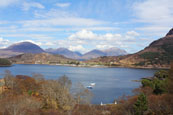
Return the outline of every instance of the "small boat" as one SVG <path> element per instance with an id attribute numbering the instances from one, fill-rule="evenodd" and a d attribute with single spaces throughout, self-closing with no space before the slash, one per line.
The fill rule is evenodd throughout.
<path id="1" fill-rule="evenodd" d="M 91 86 L 95 86 L 96 83 L 92 82 L 94 83 L 90 83 Z"/>
<path id="2" fill-rule="evenodd" d="M 88 89 L 93 89 L 93 87 L 91 86 L 87 86 Z"/>

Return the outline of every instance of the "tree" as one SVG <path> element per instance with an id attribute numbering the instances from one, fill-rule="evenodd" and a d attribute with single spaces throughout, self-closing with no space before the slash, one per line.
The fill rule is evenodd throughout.
<path id="1" fill-rule="evenodd" d="M 159 94 L 163 94 L 163 93 L 167 92 L 167 80 L 163 80 L 155 79 L 153 82 L 154 86 L 153 93 L 157 95 Z"/>
<path id="2" fill-rule="evenodd" d="M 149 87 L 151 87 L 153 89 L 153 93 L 159 95 L 157 94 L 162 94 L 167 92 L 167 84 L 169 80 L 168 79 L 168 75 L 169 77 L 168 71 L 163 70 L 159 70 L 161 71 L 158 71 L 155 73 L 153 78 L 151 79 L 144 79 L 141 81 L 142 85 L 142 88 Z"/>
<path id="3" fill-rule="evenodd" d="M 4 77 L 5 85 L 7 88 L 12 88 L 13 90 L 15 79 L 14 81 L 14 77 L 9 70 L 6 70 L 5 73 Z"/>
<path id="4" fill-rule="evenodd" d="M 8 59 L 0 58 L 0 66 L 10 66 L 12 64 Z"/>
<path id="5" fill-rule="evenodd" d="M 157 71 L 154 75 L 154 77 L 159 78 L 157 79 L 163 80 L 169 76 L 169 75 L 168 71 L 164 70 L 159 70 L 161 71 Z"/>
<path id="6" fill-rule="evenodd" d="M 171 64 L 171 68 L 169 72 L 168 83 L 168 93 L 173 94 L 173 61 Z"/>
<path id="7" fill-rule="evenodd" d="M 154 86 L 153 81 L 146 79 L 144 79 L 140 82 L 142 83 L 142 87 L 149 87 L 154 88 Z"/>
<path id="8" fill-rule="evenodd" d="M 42 98 L 44 102 L 44 104 L 43 108 L 50 108 L 62 110 L 67 111 L 72 110 L 75 104 L 76 104 L 75 101 L 70 92 L 71 85 L 71 81 L 66 77 L 65 76 L 61 77 L 57 80 L 46 80 L 42 85 L 41 83 L 41 87 L 40 94 L 42 94 Z"/>
<path id="9" fill-rule="evenodd" d="M 0 101 L 1 105 L 0 103 L 0 114 L 2 113 L 4 115 L 32 115 L 30 114 L 34 115 L 33 111 L 34 113 L 35 111 L 40 109 L 41 107 L 41 102 L 38 100 L 32 97 L 30 97 L 23 95 L 19 95 L 17 96 L 9 97 L 5 97 L 1 100 Z"/>
<path id="10" fill-rule="evenodd" d="M 148 104 L 146 96 L 145 97 L 144 93 L 141 93 L 138 98 L 135 104 L 134 105 L 134 109 L 135 115 L 143 115 L 145 111 L 149 110 L 148 109 Z"/>

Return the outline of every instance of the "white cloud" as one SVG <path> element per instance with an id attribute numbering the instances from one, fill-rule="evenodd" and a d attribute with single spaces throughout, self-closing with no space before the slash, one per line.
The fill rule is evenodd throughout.
<path id="1" fill-rule="evenodd" d="M 134 5 L 134 9 L 137 16 L 139 20 L 143 22 L 154 23 L 165 24 L 165 23 L 167 24 L 171 22 L 173 22 L 172 17 L 173 19 L 173 1 L 171 0 L 145 0 L 147 1 L 137 3 Z"/>
<path id="2" fill-rule="evenodd" d="M 44 19 L 38 20 L 31 20 L 21 21 L 21 25 L 22 23 L 24 27 L 44 27 L 59 26 L 88 26 L 101 25 L 105 23 L 105 22 L 92 19 L 83 18 L 77 17 L 61 17 L 59 18 Z"/>
<path id="3" fill-rule="evenodd" d="M 105 44 L 99 44 L 101 45 L 96 45 L 97 50 L 98 49 L 102 49 L 101 50 L 110 48 L 115 47 L 113 45 Z"/>
<path id="4" fill-rule="evenodd" d="M 81 45 L 77 45 L 75 46 L 69 46 L 69 50 L 82 52 L 86 52 L 87 50 Z"/>
<path id="5" fill-rule="evenodd" d="M 28 11 L 31 7 L 32 8 L 44 9 L 45 7 L 41 4 L 37 2 L 24 2 L 22 8 L 24 11 Z"/>
<path id="6" fill-rule="evenodd" d="M 10 42 L 10 41 L 6 39 L 3 39 L 1 36 L 0 38 L 0 48 L 6 48 L 8 44 L 9 46 Z"/>
<path id="7" fill-rule="evenodd" d="M 56 3 L 57 8 L 58 7 L 63 7 L 61 8 L 68 7 L 72 4 L 68 3 Z"/>
<path id="8" fill-rule="evenodd" d="M 127 35 L 131 36 L 135 36 L 133 37 L 138 36 L 141 35 L 135 31 L 129 31 L 128 30 Z"/>
<path id="9" fill-rule="evenodd" d="M 80 39 L 92 39 L 97 38 L 97 35 L 95 34 L 91 31 L 89 31 L 84 29 L 80 31 L 75 33 L 76 34 L 73 34 L 69 36 L 69 40 Z"/>
<path id="10" fill-rule="evenodd" d="M 19 0 L 0 0 L 0 7 L 6 7 L 10 5 L 15 4 L 19 2 Z"/>
<path id="11" fill-rule="evenodd" d="M 50 46 L 54 46 L 55 44 L 51 42 L 47 42 L 43 45 Z"/>
<path id="12" fill-rule="evenodd" d="M 58 41 L 62 43 L 61 45 L 65 45 L 63 44 L 69 45 L 73 45 L 73 46 L 77 45 L 81 45 L 89 47 L 93 47 L 92 49 L 96 48 L 99 49 L 104 49 L 114 47 L 125 48 L 129 50 L 130 50 L 129 46 L 130 46 L 134 47 L 138 45 L 137 44 L 141 43 L 142 39 L 139 39 L 140 35 L 140 34 L 135 31 L 128 31 L 128 32 L 124 34 L 112 33 L 98 34 L 94 32 L 89 30 L 84 29 L 82 30 L 77 32 L 70 35 L 67 39 L 62 42 L 63 41 Z M 80 41 L 80 43 L 78 42 L 76 41 Z M 144 41 L 145 43 L 145 40 Z"/>
<path id="13" fill-rule="evenodd" d="M 140 22 L 149 24 L 137 29 L 142 30 L 148 32 L 150 32 L 154 34 L 153 31 L 155 31 L 155 33 L 160 35 L 160 36 L 162 35 L 158 33 L 162 33 L 169 30 L 171 27 L 172 29 L 173 17 L 173 1 L 171 0 L 146 0 L 142 2 L 138 2 L 133 5 L 133 7 L 135 14 L 136 18 L 135 22 Z"/>
<path id="14" fill-rule="evenodd" d="M 32 40 L 22 40 L 15 43 L 26 42 L 30 42 L 39 46 L 43 45 L 42 44 L 41 42 L 36 42 Z"/>
<path id="15" fill-rule="evenodd" d="M 0 25 L 6 24 L 10 23 L 7 21 L 1 21 L 0 19 Z"/>
<path id="16" fill-rule="evenodd" d="M 21 39 L 25 38 L 27 40 L 23 40 L 21 41 L 32 40 L 30 41 L 39 45 L 43 45 L 48 46 L 44 44 L 47 44 L 45 43 L 51 41 L 55 42 L 53 40 L 56 38 L 48 35 L 40 34 L 19 34 L 21 33 L 17 34 L 13 33 L 15 34 L 3 34 L 3 37 L 9 38 L 7 37 L 12 38 L 16 38 Z"/>
<path id="17" fill-rule="evenodd" d="M 7 45 L 9 42 L 9 40 L 3 39 L 1 36 L 0 38 L 0 44 L 3 45 Z"/>
<path id="18" fill-rule="evenodd" d="M 113 33 L 99 34 L 93 33 L 93 32 L 89 30 L 84 29 L 82 30 L 77 32 L 73 34 L 68 37 L 69 40 L 100 40 L 109 41 L 121 39 L 123 37 L 119 34 L 111 34 Z"/>
<path id="19" fill-rule="evenodd" d="M 36 27 L 41 26 L 41 27 L 45 26 L 43 27 L 58 26 L 75 26 L 77 27 L 82 26 L 87 27 L 99 25 L 100 26 L 106 24 L 108 24 L 108 22 L 94 19 L 88 18 L 84 18 L 79 16 L 72 12 L 68 11 L 68 12 L 63 10 L 55 9 L 51 9 L 48 11 L 36 11 L 34 14 L 37 19 L 33 20 L 28 20 L 22 21 L 20 22 L 24 25 L 22 26 L 29 27 L 34 27 L 34 26 Z"/>
<path id="20" fill-rule="evenodd" d="M 133 31 L 126 32 L 125 34 L 113 33 L 111 33 L 99 34 L 89 30 L 84 29 L 80 31 L 78 31 L 68 36 L 67 38 L 59 40 L 55 37 L 47 36 L 49 35 L 37 34 L 14 34 L 2 35 L 5 37 L 11 37 L 24 38 L 29 40 L 25 40 L 19 41 L 17 42 L 22 42 L 26 41 L 31 42 L 40 46 L 45 47 L 50 47 L 57 48 L 57 46 L 60 47 L 66 47 L 74 51 L 79 51 L 83 53 L 87 52 L 89 50 L 97 48 L 98 49 L 105 49 L 113 47 L 124 48 L 128 51 L 129 51 L 133 48 L 129 49 L 130 46 L 134 47 L 141 43 L 148 42 L 148 41 L 141 39 L 138 38 L 140 37 L 135 35 L 138 35 L 137 32 Z M 3 40 L 1 39 L 0 39 L 1 41 Z M 143 41 L 145 42 L 140 42 Z"/>

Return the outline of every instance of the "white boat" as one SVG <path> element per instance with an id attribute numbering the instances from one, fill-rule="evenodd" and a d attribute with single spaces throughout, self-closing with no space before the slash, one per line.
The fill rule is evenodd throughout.
<path id="1" fill-rule="evenodd" d="M 92 82 L 94 83 L 90 83 L 91 86 L 95 86 L 96 83 Z"/>
<path id="2" fill-rule="evenodd" d="M 88 89 L 93 89 L 93 87 L 91 86 L 87 86 Z"/>

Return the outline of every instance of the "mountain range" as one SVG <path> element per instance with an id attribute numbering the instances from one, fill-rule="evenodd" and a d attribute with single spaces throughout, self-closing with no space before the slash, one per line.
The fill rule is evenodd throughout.
<path id="1" fill-rule="evenodd" d="M 56 55 L 62 55 L 66 57 L 67 58 L 75 59 L 86 60 L 99 57 L 102 56 L 115 56 L 124 55 L 128 53 L 124 50 L 117 48 L 112 48 L 104 50 L 98 50 L 96 49 L 88 52 L 84 54 L 80 54 L 82 53 L 76 51 L 72 51 L 66 48 L 62 48 L 54 49 L 51 48 L 43 50 L 40 46 L 37 45 L 30 42 L 19 42 L 21 43 L 16 43 L 4 49 L 0 49 L 0 57 L 3 58 L 16 56 L 21 54 L 30 53 L 35 54 L 44 53 L 48 53 Z"/>
<path id="2" fill-rule="evenodd" d="M 171 60 L 172 62 L 173 60 L 173 27 L 165 36 L 159 39 L 154 41 L 148 46 L 142 50 L 136 53 L 128 55 L 120 56 L 115 56 L 101 57 L 94 59 L 92 59 L 88 61 L 85 62 L 87 63 L 96 63 L 96 64 L 101 62 L 104 64 L 114 65 L 115 66 L 138 67 L 155 68 L 155 67 L 160 68 L 169 68 Z"/>
<path id="3" fill-rule="evenodd" d="M 96 58 L 102 56 L 115 56 L 124 55 L 128 53 L 124 50 L 117 48 L 114 47 L 109 49 L 104 50 L 100 50 L 96 49 L 90 51 L 84 54 L 82 54 L 79 52 L 75 52 L 71 51 L 66 48 L 62 48 L 54 49 L 50 48 L 52 49 L 46 49 L 45 51 L 52 54 L 57 54 L 62 55 L 68 58 L 77 59 L 82 59 L 80 60 L 84 59 L 84 60 Z"/>
<path id="4" fill-rule="evenodd" d="M 66 48 L 62 48 L 54 49 L 51 48 L 44 50 L 48 53 L 55 54 L 62 55 L 68 58 L 77 59 L 78 59 L 83 55 L 79 52 L 75 52 L 71 51 Z"/>

